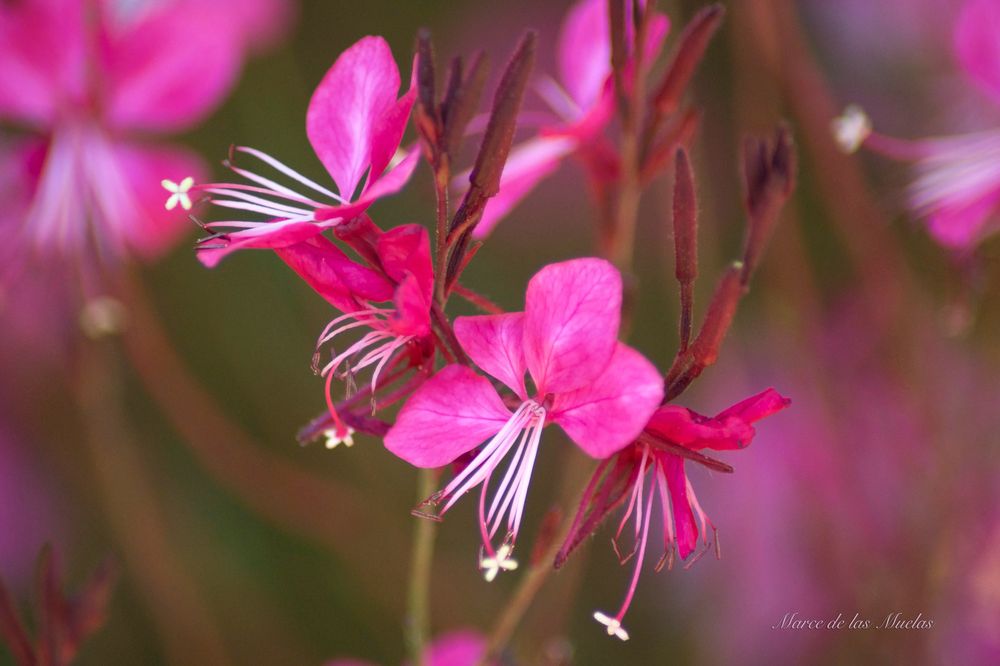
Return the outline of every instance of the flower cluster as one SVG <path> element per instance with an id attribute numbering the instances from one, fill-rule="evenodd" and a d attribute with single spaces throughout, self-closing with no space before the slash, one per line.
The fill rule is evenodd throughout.
<path id="1" fill-rule="evenodd" d="M 686 558 L 693 554 L 699 531 L 707 537 L 710 524 L 684 475 L 685 458 L 725 470 L 729 467 L 697 452 L 702 449 L 728 450 L 745 447 L 753 437 L 752 423 L 784 407 L 788 401 L 770 389 L 709 419 L 669 403 L 711 364 L 790 188 L 795 163 L 787 132 L 779 131 L 776 142 L 749 142 L 746 160 L 748 231 L 744 257 L 725 275 L 696 338 L 691 342 L 692 286 L 696 273 L 696 208 L 691 171 L 681 145 L 693 129 L 697 114 L 681 105 L 681 95 L 723 13 L 716 5 L 700 13 L 682 36 L 663 81 L 646 100 L 643 82 L 664 44 L 668 19 L 642 3 L 584 0 L 572 8 L 564 24 L 559 49 L 560 76 L 531 78 L 536 39 L 532 32 L 524 38 L 501 76 L 473 166 L 463 175 L 459 206 L 452 215 L 447 202 L 460 145 L 475 117 L 485 75 L 484 58 L 452 60 L 445 92 L 439 98 L 430 37 L 421 34 L 409 87 L 400 93 L 402 78 L 386 41 L 366 36 L 339 56 L 312 96 L 306 119 L 307 136 L 334 184 L 318 183 L 257 148 L 236 147 L 225 164 L 241 182 L 167 183 L 168 203 L 184 205 L 189 194 L 204 193 L 227 217 L 201 223 L 211 233 L 198 243 L 198 256 L 210 268 L 237 249 L 270 249 L 338 312 L 318 337 L 314 367 L 325 379 L 327 411 L 302 431 L 303 440 L 325 437 L 327 446 L 352 445 L 356 431 L 382 436 L 388 450 L 416 468 L 455 469 L 452 478 L 413 512 L 439 521 L 465 494 L 478 489 L 479 566 L 487 581 L 514 569 L 533 468 L 545 448 L 545 427 L 554 423 L 598 466 L 555 561 L 557 565 L 628 496 L 622 527 L 634 515 L 639 563 L 625 605 L 614 618 L 598 613 L 609 634 L 629 638 L 620 623 L 635 589 L 647 541 L 655 495 L 664 510 L 664 544 Z M 628 308 L 621 263 L 591 256 L 544 265 L 528 282 L 522 311 L 506 312 L 462 282 L 462 275 L 490 228 L 566 156 L 576 155 L 587 167 L 596 197 L 606 198 L 629 183 L 635 194 L 677 154 L 674 226 L 681 297 L 681 347 L 668 374 L 661 373 L 642 353 L 619 340 Z M 374 203 L 406 186 L 422 154 L 432 171 L 438 198 L 435 239 L 420 225 L 380 226 L 368 215 Z M 532 138 L 513 146 L 523 99 L 532 86 L 558 118 Z M 621 129 L 632 133 L 632 147 L 619 149 L 611 138 L 617 98 L 631 108 Z M 628 212 L 604 224 L 603 253 L 620 257 L 608 245 L 621 242 Z M 450 319 L 445 308 L 454 293 L 486 313 Z M 420 145 L 401 147 L 412 111 Z M 404 402 L 393 422 L 383 420 L 384 409 Z M 346 383 L 346 397 L 334 399 L 340 381 Z M 646 105 L 650 110 L 643 126 L 637 124 Z"/>

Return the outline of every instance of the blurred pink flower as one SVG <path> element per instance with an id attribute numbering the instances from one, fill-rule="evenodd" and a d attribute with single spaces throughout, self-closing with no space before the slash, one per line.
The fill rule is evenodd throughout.
<path id="1" fill-rule="evenodd" d="M 663 397 L 663 380 L 656 368 L 635 350 L 617 341 L 623 285 L 619 273 L 610 263 L 599 259 L 578 259 L 546 266 L 530 280 L 522 313 L 457 318 L 454 333 L 473 362 L 516 394 L 517 409 L 512 413 L 489 380 L 463 365 L 448 365 L 412 395 L 384 440 L 389 451 L 418 467 L 439 468 L 489 440 L 465 468 L 432 501 L 446 503 L 441 513 L 447 512 L 462 495 L 481 483 L 479 521 L 485 555 L 480 562 L 488 581 L 500 571 L 517 568 L 511 558 L 543 427 L 554 421 L 591 457 L 606 458 L 636 438 Z M 490 477 L 512 449 L 516 451 L 487 513 L 485 505 Z M 496 552 L 491 545 L 505 514 L 509 515 L 503 544 Z M 524 379 L 526 370 L 535 383 L 530 395 Z"/>
<path id="2" fill-rule="evenodd" d="M 31 580 L 37 553 L 44 544 L 62 538 L 58 517 L 56 497 L 49 493 L 46 482 L 28 456 L 27 442 L 19 441 L 4 428 L 0 427 L 0 577 L 17 587 L 26 586 Z"/>
<path id="3" fill-rule="evenodd" d="M 730 407 L 714 417 L 705 417 L 681 406 L 665 405 L 655 412 L 646 426 L 644 434 L 633 444 L 599 466 L 585 492 L 567 538 L 557 557 L 557 565 L 562 563 L 573 549 L 592 533 L 611 509 L 629 495 L 629 500 L 613 541 L 622 563 L 636 555 L 633 577 L 624 601 L 615 617 L 596 611 L 594 617 L 607 628 L 607 634 L 626 640 L 630 637 L 621 624 L 634 596 L 644 560 L 653 512 L 654 496 L 658 494 L 663 523 L 662 529 L 665 552 L 656 567 L 657 571 L 665 564 L 672 566 L 675 545 L 682 561 L 687 559 L 696 549 L 700 523 L 704 543 L 708 546 L 708 530 L 712 525 L 699 503 L 684 468 L 685 458 L 675 452 L 678 446 L 691 451 L 706 449 L 721 451 L 742 449 L 750 444 L 755 434 L 752 424 L 787 407 L 791 402 L 773 389 L 768 389 Z M 634 515 L 634 545 L 632 552 L 622 557 L 617 545 L 625 526 Z M 646 492 L 646 476 L 650 477 Z"/>
<path id="4" fill-rule="evenodd" d="M 177 182 L 205 171 L 200 158 L 185 150 L 130 138 L 138 132 L 174 132 L 194 125 L 216 106 L 235 81 L 245 51 L 260 34 L 265 20 L 278 26 L 281 0 L 251 0 L 233 12 L 234 0 L 215 3 L 175 0 L 147 4 L 74 0 L 22 0 L 0 6 L 0 118 L 25 126 L 34 138 L 18 143 L 4 158 L 18 162 L 31 179 L 18 231 L 19 240 L 40 252 L 118 260 L 132 253 L 149 260 L 167 250 L 186 229 L 183 210 L 164 210 L 160 180 L 166 178 Z"/>
<path id="5" fill-rule="evenodd" d="M 573 153 L 596 153 L 589 158 L 592 163 L 615 164 L 614 150 L 603 139 L 602 132 L 614 115 L 614 90 L 612 85 L 610 31 L 607 0 L 581 0 L 572 7 L 564 19 L 558 43 L 559 81 L 549 76 L 543 76 L 536 82 L 536 90 L 554 115 L 551 126 L 543 127 L 539 135 L 515 147 L 505 165 L 499 194 L 490 200 L 473 235 L 484 238 L 502 218 L 541 181 L 557 169 L 562 159 Z M 652 24 L 648 38 L 646 60 L 652 60 L 659 52 L 669 27 L 666 15 L 657 14 Z M 466 179 L 460 176 L 455 180 L 465 187 Z"/>
<path id="6" fill-rule="evenodd" d="M 357 263 L 326 237 L 319 235 L 293 245 L 276 249 L 277 254 L 319 294 L 344 314 L 333 319 L 318 338 L 317 349 L 332 342 L 343 333 L 360 327 L 371 330 L 336 356 L 321 370 L 326 379 L 326 399 L 334 427 L 327 444 L 352 443 L 350 430 L 339 418 L 331 396 L 332 381 L 339 367 L 353 357 L 364 354 L 357 362 L 351 363 L 348 372 L 355 373 L 371 365 L 375 366 L 370 386 L 374 392 L 381 374 L 399 350 L 411 343 L 418 343 L 431 334 L 430 312 L 434 280 L 427 230 L 419 225 L 409 224 L 382 233 L 371 224 L 372 233 L 376 235 L 374 251 L 380 270 Z M 372 304 L 392 300 L 392 307 L 382 307 Z"/>
<path id="7" fill-rule="evenodd" d="M 485 649 L 485 641 L 479 633 L 471 630 L 456 630 L 441 636 L 427 646 L 424 655 L 424 660 L 427 666 L 475 666 L 481 658 Z M 375 666 L 370 662 L 353 659 L 337 659 L 327 662 L 325 666 Z"/>
<path id="8" fill-rule="evenodd" d="M 235 230 L 216 234 L 200 243 L 199 259 L 211 268 L 226 255 L 239 248 L 282 248 L 307 239 L 365 211 L 377 199 L 397 192 L 406 184 L 420 158 L 417 149 L 399 155 L 399 148 L 416 95 L 413 86 L 399 99 L 400 74 L 389 47 L 383 38 L 371 36 L 361 39 L 339 56 L 315 91 L 307 113 L 306 124 L 309 141 L 337 186 L 337 193 L 313 181 L 261 151 L 239 146 L 234 151 L 249 155 L 312 192 L 307 196 L 264 176 L 230 163 L 230 169 L 254 184 L 207 183 L 193 188 L 222 198 L 211 199 L 214 205 L 264 216 L 266 220 L 241 219 L 210 222 L 206 227 Z M 317 195 L 329 201 L 316 200 Z"/>
<path id="9" fill-rule="evenodd" d="M 997 214 L 1000 203 L 1000 131 L 992 130 L 955 136 L 904 141 L 873 132 L 867 116 L 858 108 L 853 107 L 835 121 L 835 132 L 842 147 L 849 152 L 862 146 L 890 157 L 915 163 L 915 177 L 908 190 L 908 202 L 913 211 L 926 220 L 931 235 L 944 246 L 961 250 L 971 248 L 996 228 Z M 996 37 L 1000 27 L 1000 3 L 995 0 L 967 0 L 954 25 L 953 44 L 960 65 L 975 85 L 995 102 L 1000 103 L 1000 44 Z"/>

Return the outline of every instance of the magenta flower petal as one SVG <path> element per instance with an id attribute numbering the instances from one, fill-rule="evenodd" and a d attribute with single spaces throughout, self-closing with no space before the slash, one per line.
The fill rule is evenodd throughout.
<path id="1" fill-rule="evenodd" d="M 286 220 L 227 234 L 227 241 L 218 241 L 223 247 L 214 247 L 214 242 L 200 246 L 197 255 L 202 264 L 209 268 L 215 267 L 223 258 L 239 249 L 276 249 L 290 246 L 321 234 L 324 228 L 312 222 Z"/>
<path id="2" fill-rule="evenodd" d="M 978 86 L 996 101 L 1000 102 L 1000 40 L 996 39 L 1000 31 L 1000 5 L 994 0 L 971 0 L 965 3 L 956 23 L 953 35 L 954 46 L 959 61 L 967 73 Z"/>
<path id="3" fill-rule="evenodd" d="M 172 248 L 181 237 L 192 232 L 193 226 L 186 212 L 179 207 L 171 211 L 165 210 L 163 203 L 163 190 L 160 184 L 161 179 L 166 178 L 180 183 L 185 177 L 200 178 L 209 171 L 199 156 L 187 150 L 165 146 L 144 146 L 122 143 L 115 147 L 115 156 L 134 200 L 137 214 L 126 220 L 120 220 L 122 233 L 132 251 L 140 258 L 147 261 L 155 260 Z"/>
<path id="4" fill-rule="evenodd" d="M 594 381 L 603 373 L 616 349 L 622 299 L 622 283 L 620 273 L 607 261 L 594 258 L 585 258 L 547 265 L 529 281 L 525 302 L 524 343 L 526 362 L 540 394 L 569 392 Z"/>
<path id="5" fill-rule="evenodd" d="M 368 178 L 369 187 L 382 177 L 383 173 L 395 155 L 401 143 L 416 96 L 416 90 L 412 88 L 392 105 L 387 110 L 377 121 L 373 132 L 371 150 L 371 168 Z"/>
<path id="6" fill-rule="evenodd" d="M 556 395 L 551 418 L 564 429 L 573 441 L 592 457 L 600 459 L 608 457 L 634 440 L 644 428 L 650 415 L 662 401 L 664 393 L 663 379 L 658 370 L 637 351 L 619 342 L 613 357 L 603 373 L 586 386 L 569 393 Z"/>
<path id="7" fill-rule="evenodd" d="M 443 635 L 432 642 L 427 648 L 426 659 L 428 666 L 475 666 L 483 655 L 486 645 L 485 640 L 481 634 L 472 630 L 456 630 Z"/>
<path id="8" fill-rule="evenodd" d="M 710 448 L 716 450 L 729 450 L 742 449 L 749 445 L 755 434 L 752 424 L 785 408 L 790 404 L 789 400 L 773 389 L 768 389 L 730 407 L 714 417 L 706 417 L 686 408 L 675 405 L 668 405 L 661 408 L 652 416 L 647 427 L 650 432 L 668 441 L 692 449 Z"/>
<path id="9" fill-rule="evenodd" d="M 790 405 L 791 401 L 773 388 L 769 388 L 740 402 L 719 413 L 716 418 L 722 420 L 732 417 L 736 417 L 748 423 L 753 423 L 776 413 Z"/>
<path id="10" fill-rule="evenodd" d="M 432 295 L 434 278 L 430 250 L 429 236 L 425 228 L 416 224 L 407 224 L 392 229 L 379 236 L 376 250 L 383 268 L 388 276 L 399 283 L 408 275 L 413 275 L 428 303 Z"/>
<path id="11" fill-rule="evenodd" d="M 399 284 L 393 299 L 396 309 L 393 322 L 393 329 L 401 335 L 423 336 L 430 332 L 430 314 L 434 280 L 428 233 L 423 226 L 411 224 L 394 228 L 379 237 L 376 250 L 383 268 L 388 276 Z"/>
<path id="12" fill-rule="evenodd" d="M 524 378 L 526 365 L 523 348 L 523 313 L 507 313 L 509 314 L 457 317 L 454 323 L 454 330 L 462 347 L 477 366 L 502 382 L 517 394 L 522 400 L 526 399 L 527 393 L 525 389 Z"/>
<path id="13" fill-rule="evenodd" d="M 113 127 L 163 131 L 173 131 L 190 126 L 208 114 L 232 86 L 241 67 L 242 47 L 234 30 L 226 30 L 221 14 L 211 11 L 184 11 L 168 4 L 144 13 L 119 28 L 111 18 L 101 36 L 101 52 L 109 97 L 106 107 L 107 120 Z"/>
<path id="14" fill-rule="evenodd" d="M 658 457 L 665 474 L 671 502 L 677 542 L 678 552 L 682 560 L 686 559 L 695 549 L 699 532 L 687 493 L 687 480 L 684 468 L 684 460 L 678 456 L 672 455 L 662 455 Z"/>
<path id="15" fill-rule="evenodd" d="M 582 109 L 590 108 L 597 100 L 610 73 L 610 38 L 607 0 L 583 0 L 572 7 L 563 22 L 558 44 L 558 62 L 561 81 L 576 104 Z"/>
<path id="16" fill-rule="evenodd" d="M 83 3 L 75 2 L 69 3 L 52 0 L 28 0 L 18 3 L 3 3 L 0 7 L 0 84 L 0 117 L 42 125 L 52 123 L 61 104 L 77 103 L 85 99 L 84 76 L 86 59 L 84 55 Z"/>
<path id="17" fill-rule="evenodd" d="M 316 236 L 284 248 L 276 248 L 276 254 L 283 260 L 319 294 L 335 307 L 343 312 L 350 312 L 366 307 L 358 299 L 381 301 L 389 300 L 393 294 L 393 285 L 376 271 L 353 262 L 344 252 L 328 239 L 322 236 Z"/>
<path id="18" fill-rule="evenodd" d="M 928 215 L 926 222 L 930 233 L 942 245 L 957 249 L 969 248 L 978 242 L 987 233 L 990 223 L 994 221 L 994 214 L 1000 205 L 1000 187 L 981 196 L 966 201 L 954 200 L 942 203 Z"/>
<path id="19" fill-rule="evenodd" d="M 332 206 L 316 210 L 315 219 L 319 222 L 328 222 L 323 227 L 325 228 L 341 220 L 349 219 L 360 214 L 369 208 L 377 199 L 394 194 L 405 186 L 419 162 L 420 154 L 418 150 L 410 150 L 400 163 L 384 173 L 382 177 L 366 188 L 360 197 L 352 203 L 339 206 Z"/>
<path id="20" fill-rule="evenodd" d="M 396 165 L 387 171 L 378 179 L 367 187 L 362 196 L 358 198 L 358 203 L 368 205 L 380 198 L 396 193 L 405 186 L 419 162 L 420 152 L 415 148 L 408 151 L 405 157 Z"/>
<path id="21" fill-rule="evenodd" d="M 421 386 L 410 398 L 397 417 L 396 422 L 384 438 L 386 448 L 397 456 L 418 467 L 432 468 L 446 465 L 498 432 L 511 417 L 511 413 L 489 381 L 465 366 L 448 365 Z"/>
<path id="22" fill-rule="evenodd" d="M 351 200 L 359 182 L 373 160 L 373 142 L 384 116 L 395 108 L 400 84 L 399 71 L 387 42 L 381 37 L 368 36 L 360 40 L 340 55 L 317 88 L 310 103 L 307 115 L 307 134 L 314 149 L 336 183 L 343 198 Z"/>
<path id="23" fill-rule="evenodd" d="M 513 149 L 502 173 L 499 193 L 489 201 L 480 221 L 475 228 L 473 236 L 477 238 L 485 238 L 501 219 L 535 188 L 538 183 L 556 170 L 562 158 L 576 149 L 576 142 L 569 137 L 540 137 L 529 140 Z"/>
<path id="24" fill-rule="evenodd" d="M 755 433 L 754 428 L 747 422 L 742 419 L 734 417 L 727 419 L 706 417 L 684 407 L 676 405 L 668 405 L 657 411 L 649 421 L 648 430 L 656 435 L 676 444 L 693 449 L 709 448 L 723 450 L 744 448 L 752 439 Z"/>

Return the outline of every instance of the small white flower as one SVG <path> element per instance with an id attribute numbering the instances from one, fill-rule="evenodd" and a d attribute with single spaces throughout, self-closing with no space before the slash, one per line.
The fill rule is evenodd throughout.
<path id="1" fill-rule="evenodd" d="M 339 437 L 335 429 L 326 429 L 323 434 L 326 439 L 325 443 L 325 447 L 332 450 L 342 443 L 349 448 L 354 445 L 353 436 L 355 432 L 353 428 L 347 427 L 347 434 L 343 437 Z"/>
<path id="2" fill-rule="evenodd" d="M 194 179 L 190 176 L 185 178 L 178 184 L 171 180 L 167 179 L 162 180 L 161 184 L 170 194 L 165 205 L 166 210 L 173 210 L 178 204 L 186 211 L 192 209 L 192 202 L 188 193 L 194 184 Z"/>
<path id="3" fill-rule="evenodd" d="M 485 558 L 481 559 L 480 564 L 480 569 L 484 571 L 484 577 L 487 582 L 492 582 L 501 570 L 506 571 L 512 571 L 518 569 L 518 562 L 510 557 L 513 547 L 509 544 L 503 544 L 497 551 L 495 557 Z"/>
<path id="4" fill-rule="evenodd" d="M 842 151 L 849 154 L 857 151 L 872 132 L 872 125 L 870 119 L 861 107 L 854 105 L 850 105 L 844 110 L 843 114 L 832 121 L 831 126 L 835 140 Z"/>
<path id="5" fill-rule="evenodd" d="M 623 641 L 627 641 L 629 636 L 626 630 L 622 628 L 619 620 L 610 617 L 599 611 L 593 614 L 594 619 L 606 626 L 608 635 L 616 637 Z"/>

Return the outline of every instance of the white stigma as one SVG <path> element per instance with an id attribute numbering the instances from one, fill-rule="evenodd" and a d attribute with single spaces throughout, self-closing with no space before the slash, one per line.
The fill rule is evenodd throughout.
<path id="1" fill-rule="evenodd" d="M 330 450 L 334 449 L 341 444 L 348 448 L 352 447 L 354 443 L 353 438 L 355 431 L 353 428 L 347 427 L 347 432 L 344 437 L 340 437 L 335 429 L 328 429 L 323 432 L 325 439 L 325 447 Z"/>
<path id="2" fill-rule="evenodd" d="M 503 544 L 497 551 L 494 557 L 486 558 L 482 558 L 480 562 L 480 568 L 484 573 L 484 577 L 487 582 L 492 582 L 496 577 L 500 571 L 512 571 L 518 569 L 518 562 L 510 557 L 513 547 L 509 544 Z"/>
<path id="3" fill-rule="evenodd" d="M 192 209 L 192 203 L 189 192 L 194 183 L 194 179 L 190 176 L 183 179 L 179 184 L 169 179 L 163 179 L 161 182 L 162 187 L 170 193 L 165 205 L 166 210 L 173 210 L 178 204 L 186 211 Z"/>
<path id="4" fill-rule="evenodd" d="M 593 614 L 594 619 L 606 626 L 608 635 L 616 637 L 623 641 L 627 641 L 629 636 L 626 630 L 622 628 L 619 620 L 610 617 L 599 611 Z"/>
<path id="5" fill-rule="evenodd" d="M 835 140 L 842 151 L 849 154 L 856 152 L 872 132 L 871 120 L 859 105 L 849 105 L 842 114 L 832 121 L 831 127 Z"/>

